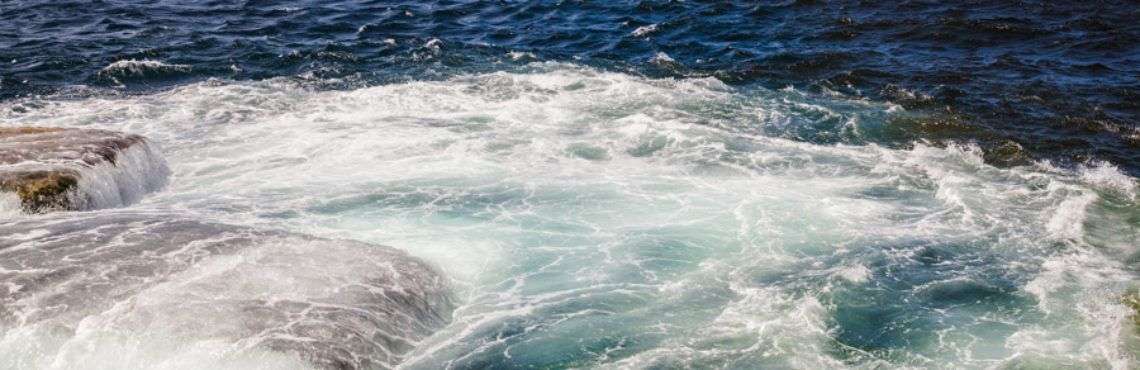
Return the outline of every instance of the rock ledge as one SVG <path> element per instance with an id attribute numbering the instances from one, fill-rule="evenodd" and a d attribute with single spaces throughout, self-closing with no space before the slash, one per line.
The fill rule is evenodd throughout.
<path id="1" fill-rule="evenodd" d="M 0 192 L 15 193 L 24 212 L 37 213 L 55 210 L 79 210 L 122 205 L 136 200 L 143 193 L 154 190 L 164 184 L 168 171 L 164 162 L 142 136 L 105 130 L 32 127 L 0 127 Z"/>

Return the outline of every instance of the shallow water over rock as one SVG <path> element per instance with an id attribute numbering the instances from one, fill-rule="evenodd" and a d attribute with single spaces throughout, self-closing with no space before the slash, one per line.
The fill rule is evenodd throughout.
<path id="1" fill-rule="evenodd" d="M 892 368 L 953 366 L 979 368 L 1055 365 L 1101 368 L 1134 367 L 1134 310 L 1121 298 L 1135 287 L 1140 261 L 1136 180 L 1111 163 L 1091 162 L 1071 169 L 1029 159 L 1005 168 L 988 164 L 979 145 L 916 143 L 908 148 L 803 142 L 792 137 L 813 132 L 836 136 L 889 133 L 893 119 L 911 114 L 894 104 L 821 98 L 795 90 L 741 89 L 711 78 L 655 79 L 562 63 L 533 63 L 526 72 L 475 73 L 437 81 L 416 81 L 340 91 L 314 89 L 285 78 L 262 82 L 210 81 L 153 94 L 51 102 L 32 113 L 4 116 L 13 125 L 47 120 L 68 127 L 128 128 L 162 144 L 175 176 L 168 187 L 132 207 L 134 211 L 208 220 L 241 229 L 278 230 L 392 246 L 437 265 L 454 286 L 456 307 L 450 321 L 406 351 L 398 366 L 411 369 L 544 367 L 629 368 Z M 348 247 L 320 270 L 337 280 L 371 270 L 350 257 L 365 250 Z M 172 358 L 213 357 L 228 347 L 164 347 L 159 351 Z M 282 253 L 279 267 L 299 265 L 305 275 L 311 255 Z M 260 263 L 231 277 L 260 279 L 259 269 L 278 270 Z M 213 318 L 202 331 L 230 332 L 231 322 Z M 229 260 L 210 258 L 187 270 L 206 271 Z M 289 345 L 266 344 L 268 356 L 293 353 Z M 321 338 L 332 331 L 316 330 L 297 335 Z M 57 361 L 63 369 L 81 365 L 68 358 Z M 165 315 L 153 325 L 184 322 Z M 273 296 L 289 297 L 291 289 L 271 290 Z M 297 366 L 330 365 L 319 358 Z M 34 215 L 27 223 L 51 223 Z"/>
<path id="2" fill-rule="evenodd" d="M 81 210 L 120 206 L 136 202 L 146 193 L 157 190 L 165 184 L 169 173 L 165 160 L 142 136 L 104 130 L 36 127 L 0 127 L 0 193 L 6 192 L 17 196 L 20 210 L 35 213 L 56 210 Z M 0 207 L 11 208 L 8 204 Z"/>
<path id="3" fill-rule="evenodd" d="M 70 368 L 105 369 L 173 367 L 218 368 L 383 368 L 395 365 L 416 343 L 448 322 L 453 305 L 447 280 L 426 263 L 391 248 L 345 240 L 334 240 L 199 221 L 173 214 L 140 213 L 120 210 L 73 215 L 58 214 L 0 223 L 0 368 Z"/>

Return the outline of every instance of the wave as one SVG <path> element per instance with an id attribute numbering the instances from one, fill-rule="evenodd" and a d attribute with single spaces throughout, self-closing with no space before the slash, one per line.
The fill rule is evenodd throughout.
<path id="1" fill-rule="evenodd" d="M 642 37 L 650 34 L 657 31 L 658 25 L 656 24 L 651 24 L 639 27 L 632 31 L 631 35 L 635 37 Z"/>
<path id="2" fill-rule="evenodd" d="M 887 103 L 814 98 L 793 90 L 738 89 L 711 78 L 653 79 L 564 64 L 538 63 L 521 73 L 488 73 L 336 91 L 315 90 L 286 79 L 252 82 L 210 81 L 143 96 L 44 102 L 40 108 L 0 118 L 15 123 L 50 121 L 65 125 L 99 124 L 144 134 L 163 145 L 178 179 L 140 208 L 190 210 L 227 224 L 294 231 L 396 246 L 437 265 L 453 281 L 460 301 L 451 322 L 412 348 L 400 366 L 407 368 L 540 366 L 557 367 L 919 367 L 953 363 L 970 369 L 1066 362 L 1090 367 L 1130 365 L 1128 308 L 1118 298 L 1135 283 L 1135 198 L 1112 195 L 1134 180 L 1105 164 L 1070 171 L 1041 162 L 1006 168 L 991 167 L 976 144 L 934 145 L 917 141 L 906 148 L 805 142 L 804 137 L 837 138 L 890 132 L 897 116 L 911 114 Z"/>
<path id="3" fill-rule="evenodd" d="M 143 75 L 148 73 L 168 71 L 181 72 L 187 72 L 191 70 L 191 66 L 176 64 L 168 64 L 160 61 L 148 60 L 145 59 L 141 60 L 128 59 L 114 62 L 101 69 L 101 73 L 109 75 Z"/>
<path id="4" fill-rule="evenodd" d="M 1127 198 L 1131 201 L 1135 201 L 1137 194 L 1137 182 L 1133 177 L 1126 175 L 1116 166 L 1110 163 L 1102 161 L 1079 167 L 1079 172 L 1082 180 L 1086 183 L 1109 192 L 1114 193 Z"/>
<path id="5" fill-rule="evenodd" d="M 149 80 L 176 77 L 190 74 L 193 70 L 192 66 L 179 64 L 170 64 L 159 61 L 143 59 L 141 60 L 127 59 L 113 62 L 98 71 L 97 77 L 108 80 L 118 85 L 139 80 Z"/>

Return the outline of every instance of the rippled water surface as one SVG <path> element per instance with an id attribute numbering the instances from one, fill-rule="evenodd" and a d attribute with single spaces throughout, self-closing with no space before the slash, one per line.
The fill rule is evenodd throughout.
<path id="1" fill-rule="evenodd" d="M 957 3 L 906 1 L 900 3 L 787 1 L 702 3 L 673 1 L 613 2 L 215 2 L 20 1 L 0 4 L 0 75 L 0 99 L 54 93 L 87 95 L 70 87 L 77 85 L 138 91 L 212 78 L 245 80 L 289 76 L 327 87 L 347 88 L 395 81 L 437 79 L 457 74 L 502 70 L 538 60 L 573 62 L 659 77 L 712 76 L 732 85 L 796 88 L 853 99 L 891 100 L 910 109 L 934 114 L 917 122 L 903 121 L 897 135 L 863 137 L 859 140 L 903 145 L 917 138 L 973 139 L 994 152 L 990 162 L 1024 164 L 1023 154 L 1008 155 L 1012 143 L 1032 157 L 1081 162 L 1091 158 L 1112 159 L 1134 175 L 1139 167 L 1140 67 L 1140 7 L 1129 1 L 1086 3 L 968 1 Z M 815 142 L 834 142 L 834 137 L 797 136 Z"/>
<path id="2" fill-rule="evenodd" d="M 887 6 L 850 2 L 694 3 L 690 2 L 386 3 L 160 3 L 0 3 L 0 68 L 0 124 L 112 129 L 145 135 L 162 154 L 171 174 L 164 189 L 126 207 L 44 215 L 0 214 L 0 281 L 8 282 L 0 316 L 0 368 L 251 368 L 363 367 L 446 368 L 1136 368 L 1140 350 L 1137 174 L 1137 7 L 1130 3 L 1090 5 L 904 2 Z"/>

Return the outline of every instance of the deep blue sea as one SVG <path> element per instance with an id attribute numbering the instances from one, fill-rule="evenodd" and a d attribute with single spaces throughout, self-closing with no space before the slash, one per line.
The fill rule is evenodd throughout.
<path id="1" fill-rule="evenodd" d="M 11 290 L 0 312 L 0 368 L 304 368 L 308 367 L 503 368 L 1137 368 L 1140 349 L 1136 319 L 1140 270 L 1140 1 L 423 1 L 0 1 L 0 126 L 36 125 L 111 129 L 145 135 L 160 148 L 172 174 L 166 188 L 130 206 L 85 212 L 11 217 L 8 244 L 0 243 L 0 276 L 20 269 L 3 263 L 5 249 L 32 249 L 70 233 L 100 233 L 95 220 L 176 217 L 396 247 L 437 267 L 447 279 L 456 306 L 447 325 L 423 338 L 409 336 L 404 344 L 339 345 L 335 337 L 371 338 L 351 317 L 328 319 L 336 325 L 305 331 L 302 317 L 272 331 L 240 332 L 247 318 L 210 310 L 178 313 L 177 302 L 289 302 L 321 308 L 320 283 L 352 281 L 366 266 L 342 267 L 355 251 L 327 258 L 291 249 L 280 260 L 328 270 L 319 278 L 252 262 L 280 247 L 276 241 L 247 252 L 198 259 L 92 301 L 86 313 L 28 321 L 52 302 Z M 128 267 L 109 262 L 106 272 L 74 276 L 76 283 Z M 91 242 L 91 248 L 112 248 L 130 235 Z M 232 289 L 196 283 L 204 279 L 233 282 Z M 275 348 L 274 339 L 301 345 Z M 138 234 L 161 232 L 139 225 Z"/>
<path id="2" fill-rule="evenodd" d="M 921 139 L 975 141 L 993 153 L 986 159 L 996 163 L 1024 163 L 1022 156 L 1070 161 L 1109 160 L 1136 175 L 1140 162 L 1140 4 L 1134 1 L 1080 2 L 1017 1 L 913 1 L 891 2 L 837 1 L 688 2 L 684 1 L 433 2 L 5 1 L 0 12 L 0 99 L 62 94 L 79 85 L 124 92 L 143 92 L 210 79 L 255 80 L 283 77 L 302 79 L 320 88 L 343 89 L 412 80 L 442 79 L 459 74 L 516 70 L 536 61 L 559 61 L 654 78 L 712 77 L 732 86 L 792 87 L 814 94 L 834 95 L 842 99 L 892 102 L 922 115 L 903 119 L 889 133 L 841 138 L 829 129 L 786 134 L 808 142 L 877 142 L 900 146 Z M 152 60 L 180 67 L 131 69 L 107 67 L 126 60 Z M 1016 145 L 1018 155 L 1007 154 Z"/>

